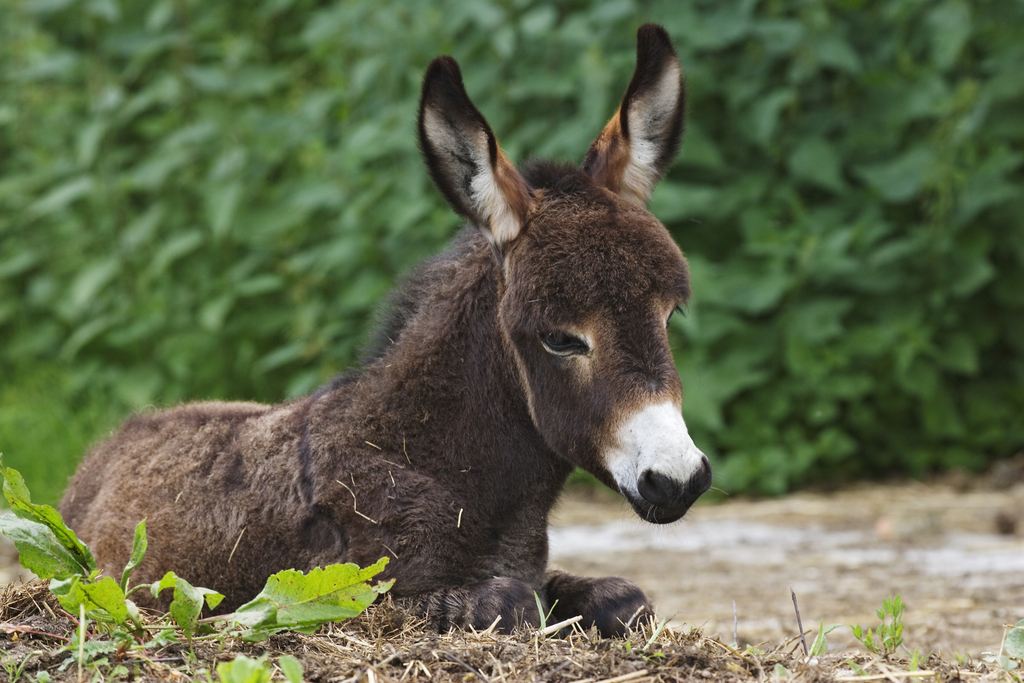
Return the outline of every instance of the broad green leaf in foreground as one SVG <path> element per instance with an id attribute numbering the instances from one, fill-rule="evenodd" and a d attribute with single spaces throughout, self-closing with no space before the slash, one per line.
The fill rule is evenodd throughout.
<path id="1" fill-rule="evenodd" d="M 251 658 L 244 655 L 240 655 L 230 662 L 224 662 L 217 665 L 217 675 L 219 683 L 270 683 L 272 676 L 272 672 L 263 658 L 257 659 Z"/>
<path id="2" fill-rule="evenodd" d="M 357 616 L 379 596 L 391 588 L 393 581 L 378 582 L 374 587 L 367 582 L 386 568 L 388 558 L 384 557 L 364 569 L 352 563 L 330 565 L 323 568 L 315 568 L 305 574 L 297 570 L 284 570 L 269 577 L 264 588 L 258 596 L 239 608 L 232 617 L 233 621 L 247 629 L 243 635 L 246 639 L 259 640 L 282 630 L 293 630 L 310 633 L 324 623 L 344 620 Z"/>
<path id="3" fill-rule="evenodd" d="M 298 659 L 290 655 L 284 655 L 279 658 L 277 663 L 286 679 L 290 683 L 303 683 L 304 679 L 304 674 L 302 666 Z"/>
<path id="4" fill-rule="evenodd" d="M 170 607 L 170 615 L 175 622 L 190 638 L 195 632 L 196 626 L 204 604 L 210 609 L 216 608 L 223 599 L 224 595 L 216 591 L 206 588 L 194 586 L 184 579 L 178 576 L 172 571 L 168 571 L 159 581 L 152 584 L 151 589 L 152 594 L 157 597 L 161 591 L 167 588 L 173 588 L 173 597 Z"/>
<path id="5" fill-rule="evenodd" d="M 1021 620 L 1016 626 L 1010 629 L 1006 636 L 1004 647 L 1005 652 L 1008 657 L 1024 661 L 1024 620 Z"/>
<path id="6" fill-rule="evenodd" d="M 86 576 L 97 567 L 90 551 L 71 529 L 66 526 L 58 511 L 49 505 L 33 504 L 28 490 L 20 473 L 16 469 L 4 467 L 0 460 L 0 474 L 3 478 L 3 495 L 13 514 L 0 516 L 0 532 L 12 540 L 18 549 L 23 565 L 42 579 L 64 579 L 77 575 Z"/>
<path id="7" fill-rule="evenodd" d="M 112 621 L 123 624 L 129 617 L 125 594 L 116 581 L 111 577 L 102 576 L 94 580 L 78 576 L 73 576 L 66 579 L 55 579 L 51 581 L 50 588 L 64 609 L 73 614 L 78 614 L 80 606 L 84 606 L 89 617 L 98 621 Z"/>
<path id="8" fill-rule="evenodd" d="M 83 574 L 83 568 L 76 559 L 59 541 L 48 527 L 20 518 L 9 512 L 0 513 L 0 533 L 12 541 L 18 550 L 21 564 L 41 578 L 45 579 L 54 578 L 62 579 Z"/>

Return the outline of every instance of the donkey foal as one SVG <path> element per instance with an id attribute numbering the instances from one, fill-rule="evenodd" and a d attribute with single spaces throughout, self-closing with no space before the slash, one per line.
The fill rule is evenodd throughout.
<path id="1" fill-rule="evenodd" d="M 580 167 L 536 161 L 518 170 L 506 157 L 486 121 L 469 99 L 455 60 L 440 56 L 426 70 L 419 113 L 420 144 L 431 176 L 449 202 L 469 222 L 445 252 L 421 265 L 398 290 L 363 365 L 312 394 L 284 404 L 197 403 L 135 416 L 83 460 L 61 504 L 63 514 L 93 548 L 105 571 L 114 573 L 128 558 L 132 526 L 148 518 L 150 551 L 136 575 L 152 581 L 171 568 L 193 581 L 223 591 L 228 609 L 256 594 L 270 573 L 343 561 L 365 564 L 389 554 L 393 593 L 442 630 L 452 626 L 488 627 L 499 615 L 501 629 L 539 621 L 534 592 L 559 620 L 579 614 L 605 634 L 621 634 L 630 620 L 652 609 L 641 589 L 619 578 L 582 578 L 547 570 L 547 516 L 573 466 L 580 466 L 623 494 L 641 518 L 658 524 L 677 520 L 710 485 L 709 463 L 688 435 L 680 410 L 683 392 L 668 343 L 667 320 L 691 293 L 686 261 L 664 227 L 645 208 L 649 194 L 677 151 L 683 127 L 684 97 L 681 68 L 665 30 L 650 24 L 639 29 L 636 70 L 619 108 L 591 146 Z"/>

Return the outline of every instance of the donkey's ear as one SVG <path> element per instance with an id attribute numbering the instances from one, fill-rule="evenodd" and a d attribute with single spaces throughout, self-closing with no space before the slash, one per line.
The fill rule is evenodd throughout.
<path id="1" fill-rule="evenodd" d="M 424 79 L 418 121 L 420 145 L 432 178 L 456 211 L 478 225 L 493 244 L 500 249 L 518 236 L 524 226 L 531 201 L 529 188 L 522 177 L 501 150 L 488 124 L 467 95 L 458 65 L 452 57 L 442 56 L 430 63 Z"/>
<path id="2" fill-rule="evenodd" d="M 668 167 L 678 149 L 684 126 L 685 91 L 681 66 L 667 32 L 659 25 L 647 24 L 639 29 L 637 35 L 637 62 L 634 74 L 619 108 L 590 147 L 583 164 L 583 169 L 594 181 L 635 204 L 645 205 L 656 183 Z"/>

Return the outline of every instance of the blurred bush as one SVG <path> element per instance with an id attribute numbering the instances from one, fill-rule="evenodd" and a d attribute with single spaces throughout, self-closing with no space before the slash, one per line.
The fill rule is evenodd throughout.
<path id="1" fill-rule="evenodd" d="M 25 427 L 18 397 L 93 408 L 69 414 L 95 436 L 131 408 L 202 396 L 275 400 L 307 391 L 355 360 L 376 306 L 401 271 L 441 248 L 457 224 L 416 158 L 414 120 L 419 80 L 430 58 L 446 51 L 461 60 L 469 90 L 513 157 L 579 158 L 618 102 L 633 68 L 634 30 L 643 21 L 662 22 L 676 39 L 687 70 L 690 99 L 688 131 L 681 158 L 654 196 L 653 207 L 691 257 L 696 295 L 687 318 L 673 323 L 691 426 L 699 443 L 719 459 L 718 482 L 725 489 L 775 493 L 802 483 L 980 465 L 1024 445 L 1024 199 L 1022 188 L 1024 5 L 990 0 L 636 2 L 402 2 L 37 0 L 0 6 L 0 373 L 0 445 L 12 461 L 76 458 L 81 439 L 68 437 L 66 453 Z"/>

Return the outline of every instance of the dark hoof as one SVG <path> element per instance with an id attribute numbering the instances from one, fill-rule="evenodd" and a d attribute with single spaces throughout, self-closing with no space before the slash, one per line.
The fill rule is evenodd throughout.
<path id="1" fill-rule="evenodd" d="M 653 616 L 653 608 L 643 591 L 633 584 L 623 579 L 613 577 L 600 580 L 594 599 L 593 625 L 596 626 L 601 635 L 607 637 L 621 637 L 631 628 L 635 627 L 637 623 Z"/>
<path id="2" fill-rule="evenodd" d="M 511 633 L 515 628 L 525 625 L 537 626 L 540 620 L 533 588 L 521 580 L 503 577 L 496 577 L 474 586 L 465 614 L 466 624 L 477 630 L 488 629 L 498 616 L 502 617 L 494 630 L 504 633 Z"/>
<path id="3" fill-rule="evenodd" d="M 639 622 L 653 616 L 653 609 L 645 594 L 638 587 L 626 580 L 616 577 L 596 578 L 578 577 L 566 574 L 558 574 L 548 584 L 547 599 L 552 602 L 557 599 L 552 620 L 560 621 L 578 615 L 583 617 L 580 625 L 584 628 L 596 627 L 601 635 L 607 637 L 619 637 L 624 635 Z"/>

